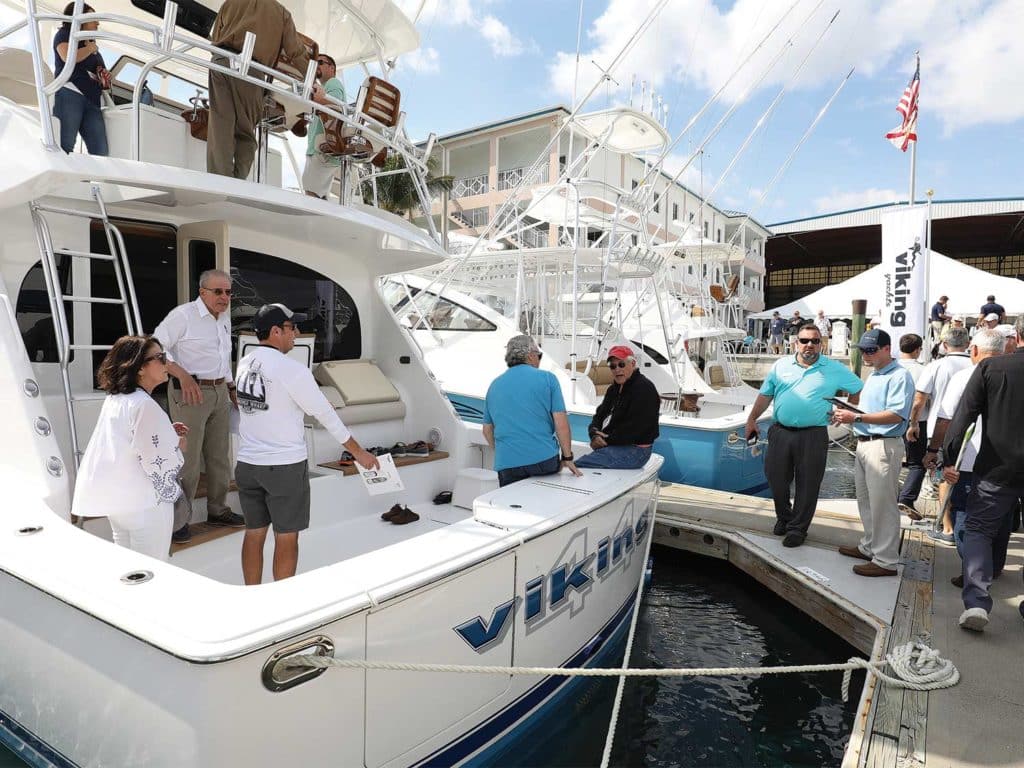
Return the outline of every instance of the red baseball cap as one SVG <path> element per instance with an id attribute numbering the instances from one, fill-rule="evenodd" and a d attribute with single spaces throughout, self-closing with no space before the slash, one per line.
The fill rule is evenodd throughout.
<path id="1" fill-rule="evenodd" d="M 611 348 L 607 355 L 607 359 L 616 358 L 623 361 L 630 357 L 634 357 L 636 355 L 630 347 L 623 345 L 619 345 Z"/>

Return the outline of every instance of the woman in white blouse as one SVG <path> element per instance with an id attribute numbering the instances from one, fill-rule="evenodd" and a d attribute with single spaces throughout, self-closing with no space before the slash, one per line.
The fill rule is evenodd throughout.
<path id="1" fill-rule="evenodd" d="M 114 543 L 161 560 L 168 558 L 173 522 L 173 504 L 181 492 L 178 475 L 182 467 L 186 427 L 173 423 L 150 395 L 154 388 L 168 379 L 166 356 L 157 340 L 149 336 L 126 336 L 117 340 L 97 371 L 99 384 L 107 393 L 97 424 L 83 457 L 76 484 L 72 512 L 81 517 L 107 517 L 112 527 Z"/>

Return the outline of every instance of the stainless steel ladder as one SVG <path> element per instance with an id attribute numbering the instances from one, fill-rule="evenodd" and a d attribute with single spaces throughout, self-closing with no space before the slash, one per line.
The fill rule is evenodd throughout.
<path id="1" fill-rule="evenodd" d="M 55 206 L 37 202 L 29 203 L 39 247 L 53 320 L 60 370 L 68 416 L 70 436 L 75 468 L 79 466 L 82 454 L 78 433 L 74 402 L 104 397 L 94 392 L 76 394 L 73 390 L 69 369 L 73 351 L 80 350 L 89 352 L 110 350 L 111 345 L 77 343 L 70 331 L 64 302 L 117 305 L 123 308 L 126 334 L 141 334 L 142 324 L 123 237 L 115 225 L 109 220 L 99 186 L 93 183 L 90 190 L 96 208 L 89 210 Z M 116 297 L 98 297 L 87 294 L 63 293 L 57 260 L 58 256 L 69 259 L 97 260 L 111 262 L 114 271 L 117 293 Z M 64 248 L 54 248 L 48 217 L 70 217 L 102 222 L 110 254 Z"/>

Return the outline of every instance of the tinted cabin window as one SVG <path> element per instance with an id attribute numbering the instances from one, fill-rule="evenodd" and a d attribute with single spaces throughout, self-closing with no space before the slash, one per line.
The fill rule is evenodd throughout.
<path id="1" fill-rule="evenodd" d="M 361 334 L 358 310 L 351 296 L 339 285 L 319 273 L 297 264 L 265 254 L 233 248 L 231 252 L 232 300 L 231 306 L 232 330 L 236 342 L 239 331 L 252 331 L 251 317 L 262 304 L 281 303 L 293 310 L 309 317 L 298 326 L 303 333 L 315 333 L 314 362 L 326 360 L 357 359 L 361 357 Z"/>
<path id="2" fill-rule="evenodd" d="M 29 360 L 36 363 L 55 363 L 59 361 L 53 318 L 42 263 L 37 261 L 23 279 L 18 295 L 15 313 L 17 323 L 23 339 Z M 59 281 L 64 294 L 71 294 L 72 258 L 56 254 Z M 69 331 L 73 337 L 73 314 L 71 302 L 65 302 L 65 313 L 68 319 Z"/>

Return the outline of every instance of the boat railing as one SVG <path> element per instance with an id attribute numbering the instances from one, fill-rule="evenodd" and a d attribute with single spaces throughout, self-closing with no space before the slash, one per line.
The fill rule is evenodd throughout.
<path id="1" fill-rule="evenodd" d="M 123 15 L 97 12 L 83 13 L 84 0 L 76 0 L 71 16 L 39 12 L 35 0 L 26 0 L 26 17 L 0 31 L 0 40 L 27 26 L 44 144 L 50 151 L 59 149 L 51 120 L 53 96 L 70 81 L 74 66 L 66 66 L 50 83 L 46 82 L 40 24 L 44 22 L 70 23 L 69 50 L 76 50 L 79 43 L 86 40 L 104 41 L 139 51 L 142 67 L 133 87 L 132 106 L 131 159 L 140 160 L 141 139 L 141 96 L 147 75 L 159 66 L 173 63 L 200 72 L 217 72 L 260 88 L 270 95 L 281 97 L 307 114 L 319 113 L 324 119 L 333 118 L 379 147 L 395 153 L 404 161 L 404 169 L 412 179 L 431 234 L 438 237 L 430 215 L 430 195 L 426 183 L 428 158 L 433 149 L 433 136 L 419 148 L 405 136 L 403 121 L 391 128 L 357 108 L 332 100 L 324 105 L 311 100 L 316 74 L 316 62 L 311 60 L 302 79 L 252 60 L 256 36 L 248 31 L 240 52 L 220 48 L 210 42 L 176 26 L 178 5 L 170 0 L 166 2 L 162 23 L 157 24 Z M 140 37 L 113 30 L 82 30 L 81 25 L 91 21 L 104 22 L 143 33 Z M 367 173 L 363 181 L 395 172 Z M 203 58 L 199 53 L 227 61 L 225 65 Z M 367 23 L 358 17 L 352 17 L 353 23 Z"/>

